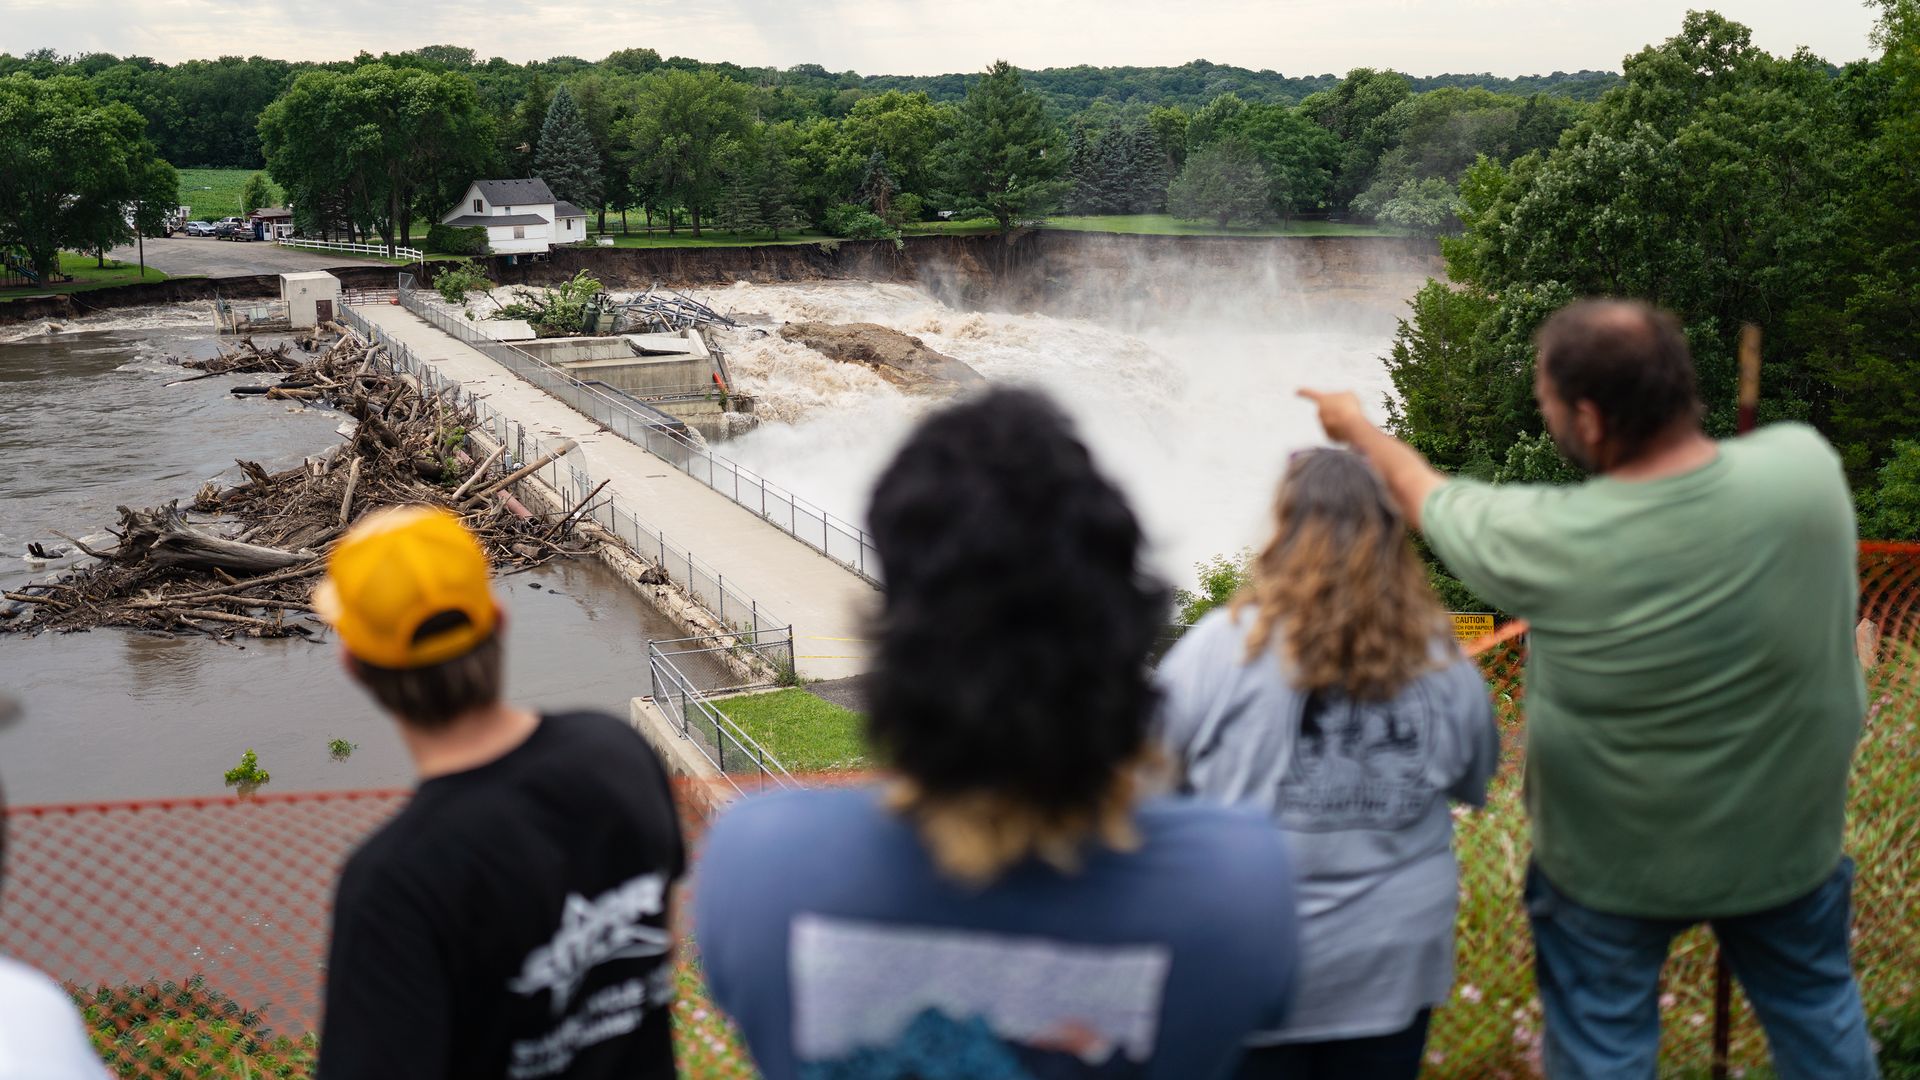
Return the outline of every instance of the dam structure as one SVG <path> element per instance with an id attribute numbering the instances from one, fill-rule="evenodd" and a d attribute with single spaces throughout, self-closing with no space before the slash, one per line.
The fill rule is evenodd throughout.
<path id="1" fill-rule="evenodd" d="M 877 562 L 867 537 L 853 526 L 691 444 L 634 408 L 631 419 L 648 430 L 645 442 L 633 440 L 523 378 L 486 351 L 429 322 L 434 312 L 402 281 L 401 304 L 355 304 L 352 314 L 386 339 L 403 347 L 438 376 L 545 441 L 573 440 L 578 446 L 568 455 L 648 527 L 717 571 L 726 589 L 751 598 L 792 624 L 795 674 L 806 680 L 840 679 L 865 673 L 869 662 L 868 624 L 878 607 Z M 617 394 L 516 349 L 515 361 L 540 367 L 615 411 L 630 406 Z"/>

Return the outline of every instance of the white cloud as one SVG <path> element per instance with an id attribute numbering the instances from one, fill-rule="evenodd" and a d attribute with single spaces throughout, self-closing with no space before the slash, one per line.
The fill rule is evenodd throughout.
<path id="1" fill-rule="evenodd" d="M 1172 65 L 1195 59 L 1301 74 L 1336 72 L 1363 65 L 1392 67 L 1418 74 L 1485 71 L 1506 75 L 1587 68 L 1617 69 L 1623 56 L 1677 32 L 1685 10 L 1706 0 L 1618 0 L 1606 4 L 1568 0 L 1345 0 L 1336 4 L 1313 0 L 943 0 L 652 0 L 609 6 L 574 0 L 432 0 L 410 4 L 381 0 L 344 0 L 319 7 L 275 0 L 0 0 L 0 50 L 135 53 L 166 61 L 239 53 L 322 61 L 449 42 L 516 61 L 570 55 L 593 59 L 628 46 L 749 65 L 815 64 L 870 74 L 927 74 L 977 70 L 999 57 L 1028 68 L 1088 64 Z M 1837 63 L 1867 55 L 1871 12 L 1860 3 L 1814 4 L 1798 0 L 1717 0 L 1713 8 L 1752 27 L 1757 45 L 1782 54 L 1801 44 Z"/>

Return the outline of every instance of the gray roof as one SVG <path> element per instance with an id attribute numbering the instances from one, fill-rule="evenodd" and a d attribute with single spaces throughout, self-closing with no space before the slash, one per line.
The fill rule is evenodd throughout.
<path id="1" fill-rule="evenodd" d="M 474 181 L 482 196 L 493 206 L 541 205 L 555 203 L 554 196 L 544 180 L 537 178 L 527 179 L 481 180 Z"/>
<path id="2" fill-rule="evenodd" d="M 587 217 L 586 212 L 571 202 L 563 201 L 556 202 L 556 215 L 561 218 L 574 217 Z"/>
<path id="3" fill-rule="evenodd" d="M 483 226 L 508 226 L 542 224 L 549 224 L 548 219 L 537 214 L 489 215 L 465 215 L 444 223 L 456 227 Z"/>

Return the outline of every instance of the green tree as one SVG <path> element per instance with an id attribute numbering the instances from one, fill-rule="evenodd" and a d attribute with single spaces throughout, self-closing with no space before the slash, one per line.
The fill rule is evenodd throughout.
<path id="1" fill-rule="evenodd" d="M 1875 483 L 1860 501 L 1860 532 L 1863 537 L 1890 540 L 1920 540 L 1920 441 L 1898 440 L 1878 472 Z"/>
<path id="2" fill-rule="evenodd" d="M 148 156 L 137 165 L 134 180 L 133 225 L 138 234 L 144 236 L 161 236 L 166 234 L 168 225 L 179 203 L 179 183 L 177 171 L 168 163 L 156 157 Z"/>
<path id="3" fill-rule="evenodd" d="M 1271 210 L 1285 219 L 1298 212 L 1316 209 L 1327 201 L 1341 157 L 1339 141 L 1328 131 L 1290 108 L 1279 105 L 1256 105 L 1243 108 L 1228 125 L 1233 137 L 1255 150 L 1268 177 L 1268 199 Z"/>
<path id="4" fill-rule="evenodd" d="M 1168 189 L 1168 212 L 1178 218 L 1211 220 L 1222 227 L 1234 224 L 1256 224 L 1269 218 L 1269 179 L 1256 153 L 1237 138 L 1212 143 L 1188 156 L 1187 163 Z"/>
<path id="5" fill-rule="evenodd" d="M 952 143 L 949 168 L 959 205 L 953 208 L 958 215 L 981 214 L 994 218 L 1000 231 L 1008 231 L 1018 219 L 1047 212 L 1069 185 L 1061 178 L 1068 164 L 1066 140 L 1058 126 L 1047 115 L 1041 97 L 1023 84 L 1020 72 L 1003 60 L 995 62 L 969 90 L 960 111 L 958 131 Z"/>
<path id="6" fill-rule="evenodd" d="M 378 232 L 389 246 L 410 243 L 412 215 L 423 207 L 441 209 L 486 165 L 493 132 L 492 119 L 480 109 L 472 82 L 462 74 L 373 63 L 346 73 L 311 70 L 261 114 L 260 129 L 271 175 L 287 193 L 306 225 L 335 208 L 355 228 Z"/>
<path id="7" fill-rule="evenodd" d="M 275 196 L 271 182 L 263 171 L 255 171 L 249 175 L 242 192 L 242 216 L 251 215 L 255 210 L 272 205 Z"/>
<path id="8" fill-rule="evenodd" d="M 746 85 L 716 74 L 665 70 L 644 77 L 638 89 L 634 115 L 620 125 L 615 136 L 632 150 L 635 185 L 654 189 L 668 205 L 677 204 L 688 211 L 694 237 L 701 236 L 702 211 L 714 200 L 725 182 L 727 167 L 754 124 Z"/>
<path id="9" fill-rule="evenodd" d="M 722 193 L 715 210 L 715 221 L 721 229 L 740 234 L 756 233 L 768 229 L 768 223 L 762 211 L 758 189 L 757 178 L 747 171 L 741 171 L 729 182 Z"/>
<path id="10" fill-rule="evenodd" d="M 1690 13 L 1676 36 L 1627 58 L 1624 80 L 1568 128 L 1550 151 L 1525 153 L 1504 167 L 1484 154 L 1462 173 L 1456 206 L 1463 233 L 1442 240 L 1450 284 L 1423 290 L 1397 335 L 1390 370 L 1398 394 L 1392 409 L 1396 429 L 1444 466 L 1496 479 L 1551 479 L 1557 476 L 1529 393 L 1534 359 L 1530 336 L 1547 314 L 1579 295 L 1637 296 L 1676 311 L 1686 327 L 1713 433 L 1733 429 L 1736 337 L 1746 321 L 1762 327 L 1764 347 L 1762 420 L 1810 419 L 1839 447 L 1866 512 L 1878 513 L 1886 470 L 1920 403 L 1920 240 L 1913 226 L 1920 84 L 1911 0 L 1887 0 L 1880 35 L 1884 55 L 1836 73 L 1811 54 L 1776 57 L 1752 45 L 1748 29 L 1712 13 Z"/>
<path id="11" fill-rule="evenodd" d="M 883 156 L 896 191 L 926 196 L 935 188 L 939 147 L 953 136 L 959 118 L 952 106 L 935 104 L 923 93 L 890 91 L 858 100 L 837 127 L 849 153 L 865 160 L 877 153 Z"/>
<path id="12" fill-rule="evenodd" d="M 1215 609 L 1228 603 L 1251 582 L 1254 553 L 1251 549 L 1244 549 L 1232 555 L 1217 555 L 1195 565 L 1198 589 L 1177 588 L 1174 593 L 1175 621 L 1190 626 Z"/>
<path id="13" fill-rule="evenodd" d="M 1300 102 L 1300 112 L 1338 136 L 1342 146 L 1342 159 L 1334 181 L 1332 201 L 1343 207 L 1368 187 L 1380 157 L 1392 143 L 1393 135 L 1388 115 L 1395 106 L 1410 96 L 1412 89 L 1409 80 L 1399 73 L 1362 67 L 1351 70 L 1334 89 L 1313 93 Z"/>
<path id="14" fill-rule="evenodd" d="M 101 251 L 131 237 L 127 210 L 141 196 L 141 179 L 156 157 L 142 135 L 145 124 L 138 113 L 124 103 L 101 103 L 85 81 L 67 75 L 40 80 L 18 72 L 0 80 L 0 248 L 18 247 L 43 281 L 56 273 L 61 248 Z"/>
<path id="15" fill-rule="evenodd" d="M 568 87 L 563 84 L 554 93 L 545 118 L 534 160 L 535 174 L 545 181 L 558 199 L 584 205 L 597 203 L 601 195 L 600 155 L 585 118 Z"/>

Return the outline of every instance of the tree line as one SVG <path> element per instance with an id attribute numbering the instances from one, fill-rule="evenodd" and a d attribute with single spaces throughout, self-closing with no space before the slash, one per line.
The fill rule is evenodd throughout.
<path id="1" fill-rule="evenodd" d="M 1739 329 L 1749 321 L 1761 327 L 1764 345 L 1761 421 L 1800 420 L 1815 424 L 1837 448 L 1856 491 L 1862 536 L 1920 540 L 1920 285 L 1920 6 L 1912 0 L 1875 0 L 1879 56 L 1834 69 L 1804 51 L 1778 57 L 1753 46 L 1748 28 L 1707 11 L 1688 14 L 1678 35 L 1626 59 L 1623 79 L 1546 148 L 1532 148 L 1507 162 L 1481 156 L 1465 169 L 1457 191 L 1460 231 L 1441 240 L 1448 281 L 1429 283 L 1413 300 L 1388 358 L 1396 396 L 1388 403 L 1396 430 L 1443 469 L 1498 481 L 1566 481 L 1575 475 L 1555 449 L 1532 399 L 1533 332 L 1547 314 L 1580 295 L 1634 296 L 1673 309 L 1685 322 L 1712 433 L 1733 432 Z"/>
<path id="2" fill-rule="evenodd" d="M 498 121 L 502 151 L 512 151 L 536 133 L 552 94 L 558 85 L 592 73 L 635 75 L 661 70 L 715 73 L 756 89 L 756 110 L 768 119 L 844 118 L 860 99 L 888 92 L 923 93 L 936 103 L 959 103 L 982 73 L 933 76 L 864 76 L 805 63 L 784 69 L 705 62 L 640 48 L 617 51 L 595 63 L 568 56 L 517 65 L 499 58 L 481 60 L 470 48 L 443 45 L 321 64 L 234 55 L 166 64 L 144 57 L 97 53 L 63 56 L 45 48 L 17 56 L 0 51 L 0 78 L 20 71 L 38 79 L 68 74 L 91 82 L 102 100 L 127 103 L 148 120 L 148 136 L 162 157 L 179 167 L 260 169 L 265 163 L 257 132 L 258 116 L 302 74 L 314 70 L 349 71 L 373 62 L 436 71 L 457 71 L 469 78 L 482 105 Z M 1022 73 L 1055 118 L 1063 121 L 1087 108 L 1141 109 L 1165 105 L 1195 110 L 1225 92 L 1249 102 L 1291 104 L 1340 82 L 1337 75 L 1290 76 L 1198 60 L 1176 67 L 1064 67 Z M 1521 96 L 1544 93 L 1574 100 L 1592 100 L 1619 78 L 1612 72 L 1582 71 L 1510 78 L 1481 74 L 1447 74 L 1409 79 L 1415 93 L 1447 87 L 1472 87 Z"/>

